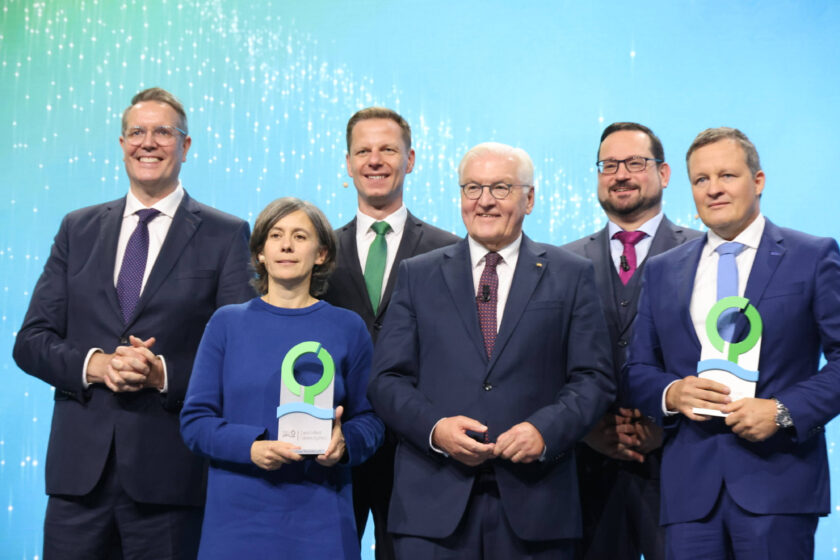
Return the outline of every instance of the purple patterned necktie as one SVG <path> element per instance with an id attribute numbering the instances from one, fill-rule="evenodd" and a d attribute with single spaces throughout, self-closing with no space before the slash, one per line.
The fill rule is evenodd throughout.
<path id="1" fill-rule="evenodd" d="M 128 323 L 139 300 L 147 261 L 149 240 L 148 223 L 160 213 L 158 209 L 150 208 L 137 211 L 139 220 L 127 243 L 116 287 L 119 302 L 125 322 Z"/>
<path id="2" fill-rule="evenodd" d="M 497 265 L 503 259 L 497 252 L 489 252 L 485 257 L 485 266 L 480 279 L 478 294 L 476 300 L 481 331 L 484 339 L 485 348 L 488 358 L 492 356 L 497 334 L 497 311 L 498 289 L 498 278 L 496 270 Z"/>
<path id="3" fill-rule="evenodd" d="M 626 285 L 633 275 L 637 267 L 637 257 L 635 249 L 635 245 L 647 235 L 642 231 L 621 231 L 614 234 L 613 238 L 619 240 L 623 246 L 623 252 L 619 269 L 619 276 L 623 284 Z"/>

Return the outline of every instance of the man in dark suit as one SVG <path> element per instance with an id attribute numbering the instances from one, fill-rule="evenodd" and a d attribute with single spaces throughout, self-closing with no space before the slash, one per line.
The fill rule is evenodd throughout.
<path id="1" fill-rule="evenodd" d="M 614 397 L 615 385 L 605 324 L 596 292 L 592 264 L 558 247 L 533 242 L 522 233 L 522 222 L 534 205 L 533 164 L 525 151 L 493 142 L 471 148 L 460 163 L 461 212 L 469 236 L 456 244 L 404 261 L 375 354 L 368 394 L 377 413 L 399 437 L 389 521 L 399 558 L 571 558 L 581 528 L 573 446 L 592 426 Z"/>
<path id="2" fill-rule="evenodd" d="M 178 417 L 191 372 L 195 352 L 208 317 L 221 305 L 245 301 L 254 294 L 249 285 L 248 223 L 192 200 L 179 183 L 179 171 L 191 145 L 183 105 L 168 92 L 154 88 L 137 93 L 123 115 L 121 143 L 130 189 L 125 198 L 72 212 L 64 218 L 16 339 L 13 355 L 20 368 L 55 387 L 55 403 L 46 466 L 46 489 L 49 496 L 45 522 L 44 559 L 100 558 L 115 557 L 160 559 L 195 558 L 203 509 L 205 469 L 202 460 L 192 455 L 181 440 Z"/>
<path id="3" fill-rule="evenodd" d="M 667 557 L 675 559 L 812 559 L 818 516 L 830 511 L 828 466 L 823 426 L 840 412 L 840 253 L 835 239 L 819 238 L 776 226 L 760 213 L 760 198 L 766 182 L 755 147 L 740 130 L 719 127 L 698 134 L 687 153 L 688 172 L 697 211 L 709 230 L 706 234 L 648 262 L 626 370 L 632 400 L 647 414 L 664 423 L 666 435 L 662 460 L 662 522 L 666 527 Z M 735 393 L 753 382 L 754 396 Z M 821 349 L 827 361 L 820 369 Z"/>
<path id="4" fill-rule="evenodd" d="M 641 273 L 647 258 L 664 252 L 702 234 L 698 231 L 676 226 L 662 212 L 662 192 L 669 182 L 671 169 L 666 161 L 661 140 L 647 127 L 638 123 L 618 122 L 607 126 L 601 136 L 597 160 L 599 201 L 609 220 L 605 228 L 564 247 L 593 261 L 597 287 L 608 325 L 617 380 L 624 363 L 635 317 L 641 282 Z M 646 560 L 664 560 L 664 530 L 659 525 L 659 469 L 662 429 L 631 407 L 620 390 L 615 404 L 578 447 L 578 464 L 584 525 L 584 537 L 577 551 L 580 559 L 638 560 L 643 553 Z"/>
<path id="5" fill-rule="evenodd" d="M 456 242 L 458 237 L 424 222 L 412 215 L 403 204 L 404 177 L 413 170 L 415 154 L 411 146 L 411 131 L 408 123 L 397 113 L 387 108 L 371 107 L 359 111 L 352 116 L 347 125 L 347 169 L 357 190 L 358 208 L 356 217 L 336 231 L 339 245 L 336 270 L 330 278 L 325 300 L 335 305 L 353 310 L 363 318 L 375 344 L 395 284 L 396 270 L 402 260 Z M 389 433 L 384 444 L 370 460 L 353 470 L 353 492 L 358 535 L 361 540 L 370 511 L 373 517 L 376 543 L 375 554 L 378 560 L 394 559 L 392 538 L 387 531 L 388 504 L 391 494 L 395 440 Z M 382 223 L 388 225 L 379 237 L 374 228 Z M 376 260 L 377 245 L 382 259 Z"/>

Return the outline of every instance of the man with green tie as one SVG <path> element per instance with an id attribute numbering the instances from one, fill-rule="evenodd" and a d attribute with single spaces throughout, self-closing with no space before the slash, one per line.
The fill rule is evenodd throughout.
<path id="1" fill-rule="evenodd" d="M 458 241 L 458 237 L 422 221 L 411 214 L 403 203 L 404 177 L 414 169 L 415 153 L 411 146 L 411 129 L 405 119 L 393 110 L 380 107 L 369 107 L 356 112 L 347 123 L 347 170 L 357 191 L 358 209 L 355 218 L 336 231 L 339 244 L 337 267 L 329 282 L 329 287 L 324 299 L 332 304 L 353 310 L 363 317 L 375 345 L 395 282 L 398 265 L 402 260 Z M 358 534 L 361 539 L 370 509 L 374 519 L 377 560 L 394 558 L 393 543 L 387 532 L 387 514 L 393 478 L 394 439 L 388 435 L 381 449 L 366 463 L 354 469 L 353 476 L 354 501 Z"/>

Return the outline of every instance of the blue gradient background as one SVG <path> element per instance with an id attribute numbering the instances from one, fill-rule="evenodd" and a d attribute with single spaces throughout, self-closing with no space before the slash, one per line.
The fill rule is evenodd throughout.
<path id="1" fill-rule="evenodd" d="M 112 1 L 1 1 L 0 6 L 0 368 L 4 387 L 0 398 L 0 559 L 39 559 L 44 506 L 43 468 L 52 407 L 52 388 L 18 370 L 10 356 L 13 342 L 62 215 L 73 209 L 123 196 L 128 186 L 118 144 L 120 114 L 137 90 L 158 85 L 175 92 L 188 108 L 193 147 L 181 174 L 184 185 L 195 198 L 252 221 L 269 200 L 291 194 L 319 204 L 336 227 L 352 218 L 356 196 L 344 169 L 344 125 L 354 110 L 377 103 L 398 109 L 413 126 L 417 165 L 407 181 L 406 203 L 416 215 L 462 235 L 455 167 L 468 146 L 490 139 L 520 146 L 533 156 L 537 174 L 537 203 L 524 228 L 535 239 L 562 245 L 604 225 L 595 194 L 594 160 L 600 131 L 610 122 L 629 119 L 647 124 L 659 134 L 675 171 L 664 201 L 670 219 L 699 228 L 682 162 L 685 150 L 696 133 L 709 126 L 728 125 L 743 129 L 758 146 L 768 178 L 762 211 L 778 224 L 838 238 L 838 205 L 832 197 L 840 138 L 840 3 L 828 1 L 792 2 L 657 1 L 627 4 L 623 2 L 404 2 L 359 0 L 354 2 Z M 821 521 L 817 535 L 817 559 L 837 558 L 840 544 L 840 465 L 834 455 L 840 431 L 835 421 L 827 429 L 833 480 L 833 515 Z M 372 558 L 370 536 L 366 537 L 363 558 Z"/>

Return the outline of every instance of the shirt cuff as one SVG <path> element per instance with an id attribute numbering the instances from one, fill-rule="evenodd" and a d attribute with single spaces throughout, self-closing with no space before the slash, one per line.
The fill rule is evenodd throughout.
<path id="1" fill-rule="evenodd" d="M 666 404 L 666 395 L 668 390 L 673 384 L 678 381 L 673 381 L 668 384 L 662 393 L 661 403 L 661 407 L 662 411 L 665 416 L 674 416 L 680 413 L 676 410 L 672 411 L 667 409 Z"/>
<path id="2" fill-rule="evenodd" d="M 81 381 L 84 389 L 88 389 L 91 385 L 86 378 L 86 374 L 89 362 L 93 354 L 104 351 L 100 348 L 92 348 L 88 351 L 83 363 L 82 376 Z"/>
<path id="3" fill-rule="evenodd" d="M 434 431 L 436 427 L 444 418 L 442 418 L 436 422 L 430 432 L 429 437 L 429 447 L 434 451 L 446 457 L 449 457 L 448 453 L 434 446 L 432 442 L 432 438 Z"/>

